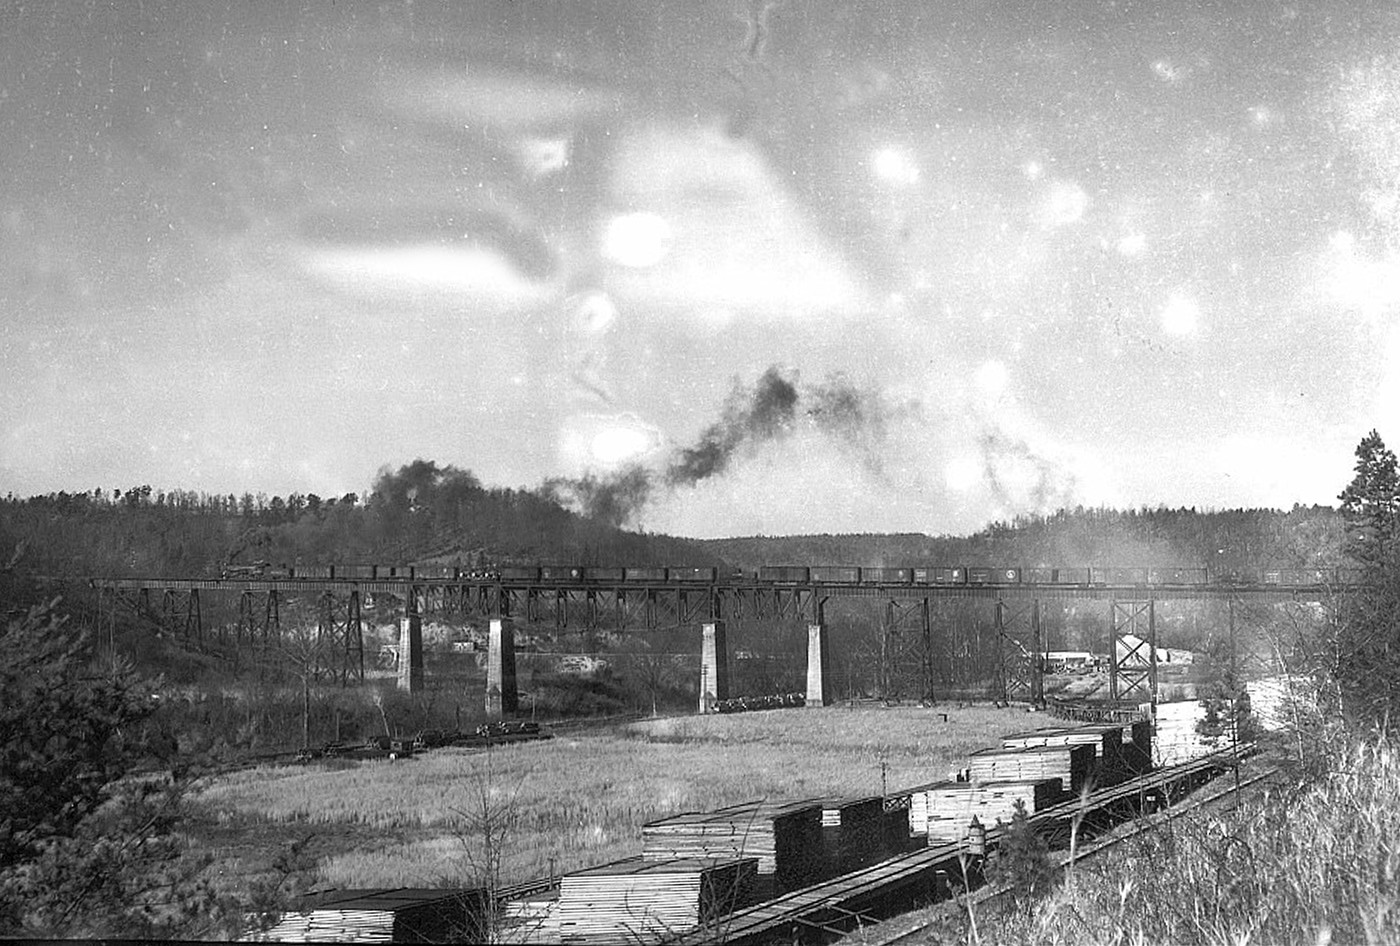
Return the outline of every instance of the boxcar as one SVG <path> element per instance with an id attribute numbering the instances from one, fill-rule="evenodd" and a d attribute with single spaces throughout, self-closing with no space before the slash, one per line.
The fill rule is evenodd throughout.
<path id="1" fill-rule="evenodd" d="M 967 582 L 968 571 L 965 567 L 957 566 L 955 567 L 936 567 L 932 569 L 932 584 L 963 584 Z"/>
<path id="2" fill-rule="evenodd" d="M 591 566 L 583 569 L 583 576 L 587 581 L 602 582 L 619 582 L 624 580 L 624 569 L 619 567 L 605 567 Z"/>
<path id="3" fill-rule="evenodd" d="M 804 566 L 760 566 L 757 572 L 757 580 L 761 582 L 782 583 L 796 583 L 801 584 L 809 581 L 809 569 Z"/>
<path id="4" fill-rule="evenodd" d="M 852 566 L 813 566 L 809 569 L 812 582 L 833 583 L 858 583 L 860 579 L 860 568 Z"/>
<path id="5" fill-rule="evenodd" d="M 292 568 L 292 577 L 307 579 L 332 579 L 334 570 L 332 566 L 309 566 L 297 565 Z"/>
<path id="6" fill-rule="evenodd" d="M 860 582 L 865 583 L 890 584 L 910 584 L 912 577 L 912 570 L 908 568 L 870 567 L 861 567 L 860 572 Z"/>
<path id="7" fill-rule="evenodd" d="M 1020 570 L 1016 568 L 974 566 L 967 569 L 968 583 L 973 584 L 987 584 L 1018 583 L 1020 579 Z"/>
<path id="8" fill-rule="evenodd" d="M 1060 568 L 1055 570 L 1055 576 L 1054 580 L 1056 584 L 1073 585 L 1085 585 L 1090 583 L 1090 568 Z"/>
<path id="9" fill-rule="evenodd" d="M 583 569 L 577 566 L 548 565 L 540 567 L 540 578 L 545 581 L 577 581 L 582 579 Z"/>
<path id="10" fill-rule="evenodd" d="M 1039 584 L 1051 584 L 1055 583 L 1055 569 L 1051 568 L 1037 567 L 1023 569 L 1022 577 L 1024 581 L 1028 583 Z"/>
<path id="11" fill-rule="evenodd" d="M 654 582 L 664 582 L 666 578 L 666 569 L 659 567 L 627 567 L 623 569 L 625 581 Z"/>
<path id="12" fill-rule="evenodd" d="M 688 567 L 671 567 L 666 569 L 668 580 L 678 582 L 716 582 L 717 569 L 713 567 Z"/>
<path id="13" fill-rule="evenodd" d="M 503 580 L 522 581 L 538 581 L 540 576 L 540 569 L 536 566 L 502 565 L 496 569 L 498 577 Z"/>
<path id="14" fill-rule="evenodd" d="M 1138 585 L 1147 583 L 1147 570 L 1143 568 L 1128 568 L 1114 567 L 1100 568 L 1091 568 L 1091 583 L 1096 584 L 1123 585 Z"/>
<path id="15" fill-rule="evenodd" d="M 414 578 L 419 579 L 452 579 L 456 577 L 457 570 L 455 566 L 449 565 L 433 564 L 435 565 L 414 565 Z"/>
<path id="16" fill-rule="evenodd" d="M 335 565 L 334 570 L 334 577 L 338 579 L 366 580 L 375 578 L 376 565 Z"/>

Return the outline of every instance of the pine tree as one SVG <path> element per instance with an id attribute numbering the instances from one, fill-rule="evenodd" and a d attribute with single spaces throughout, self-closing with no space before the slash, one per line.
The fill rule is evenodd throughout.
<path id="1" fill-rule="evenodd" d="M 1400 568 L 1396 568 L 1400 544 L 1400 474 L 1395 453 L 1388 449 L 1374 429 L 1358 445 L 1355 477 L 1339 496 L 1348 527 L 1346 552 L 1365 569 L 1366 586 L 1346 596 L 1341 603 L 1337 628 L 1335 675 L 1347 715 L 1388 729 L 1400 708 Z"/>
<path id="2" fill-rule="evenodd" d="M 1347 552 L 1367 569 L 1384 569 L 1393 557 L 1400 518 L 1400 474 L 1395 453 L 1387 448 L 1377 431 L 1373 429 L 1360 443 L 1356 449 L 1355 477 L 1339 496 L 1342 511 L 1348 524 Z"/>

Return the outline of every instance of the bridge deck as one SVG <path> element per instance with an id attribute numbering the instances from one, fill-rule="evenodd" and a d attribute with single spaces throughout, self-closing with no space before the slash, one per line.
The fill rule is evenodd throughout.
<path id="1" fill-rule="evenodd" d="M 969 584 L 845 583 L 776 584 L 745 582 L 582 582 L 519 580 L 412 579 L 216 578 L 81 578 L 93 588 L 121 590 L 168 590 L 172 591 L 346 593 L 353 591 L 401 595 L 409 589 L 454 588 L 497 588 L 512 592 L 558 593 L 567 595 L 593 593 L 626 595 L 647 592 L 738 595 L 775 592 L 823 597 L 936 598 L 998 598 L 1166 600 L 1237 596 L 1322 599 L 1350 589 L 1354 586 L 1253 584 L 1129 584 L 999 583 Z"/>

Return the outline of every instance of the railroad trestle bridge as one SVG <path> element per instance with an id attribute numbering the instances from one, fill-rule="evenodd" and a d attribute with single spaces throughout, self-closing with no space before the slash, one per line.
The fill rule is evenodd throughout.
<path id="1" fill-rule="evenodd" d="M 980 601 L 992 609 L 1000 688 L 1005 699 L 1043 703 L 1045 638 L 1042 627 L 1042 603 L 1069 600 L 1102 602 L 1109 620 L 1110 699 L 1147 702 L 1158 692 L 1157 603 L 1176 600 L 1328 601 L 1355 586 L 1322 583 L 1291 585 L 1263 583 L 1182 584 L 1014 582 L 939 584 L 847 582 L 761 582 L 740 579 L 703 582 L 593 582 L 577 580 L 445 579 L 400 579 L 240 578 L 89 578 L 99 595 L 99 613 L 111 619 L 123 607 L 141 614 L 192 647 L 205 645 L 203 597 L 237 598 L 237 622 L 220 624 L 215 632 L 220 643 L 263 644 L 281 639 L 284 603 L 291 598 L 314 602 L 317 641 L 333 656 L 333 673 L 344 683 L 365 679 L 364 626 L 368 609 L 382 621 L 387 599 L 399 624 L 398 685 L 411 693 L 424 685 L 422 617 L 488 621 L 487 712 L 498 715 L 518 711 L 513 625 L 523 622 L 566 630 L 631 632 L 697 625 L 701 631 L 700 706 L 702 713 L 730 695 L 726 625 L 754 621 L 806 621 L 808 633 L 806 705 L 819 706 L 831 701 L 826 605 L 833 599 L 873 599 L 882 602 L 881 670 L 898 660 L 917 661 L 923 681 L 932 680 L 935 630 L 932 602 L 953 599 Z"/>

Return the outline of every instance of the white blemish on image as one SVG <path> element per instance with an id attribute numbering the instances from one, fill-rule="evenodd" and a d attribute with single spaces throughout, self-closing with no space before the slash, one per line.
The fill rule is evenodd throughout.
<path id="1" fill-rule="evenodd" d="M 654 213 L 646 212 L 634 212 L 614 217 L 608 224 L 604 233 L 602 251 L 605 258 L 630 268 L 647 268 L 655 265 L 665 258 L 671 247 L 673 239 L 672 229 L 665 219 Z"/>

